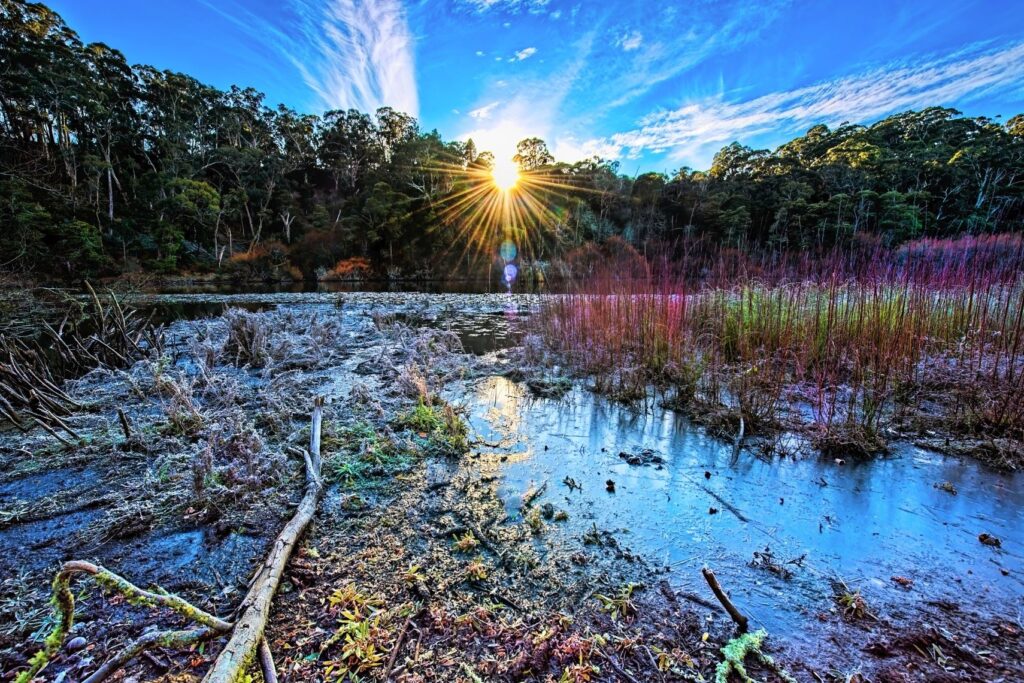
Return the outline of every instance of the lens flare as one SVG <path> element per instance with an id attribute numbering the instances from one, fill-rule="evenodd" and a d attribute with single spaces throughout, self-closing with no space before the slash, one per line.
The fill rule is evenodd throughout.
<path id="1" fill-rule="evenodd" d="M 516 245 L 512 242 L 506 239 L 501 245 L 499 249 L 499 254 L 502 259 L 507 262 L 513 261 L 516 259 L 518 252 Z"/>

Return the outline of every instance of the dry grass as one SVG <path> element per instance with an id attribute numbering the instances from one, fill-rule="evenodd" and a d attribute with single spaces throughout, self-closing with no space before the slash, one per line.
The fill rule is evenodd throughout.
<path id="1" fill-rule="evenodd" d="M 1024 284 L 1020 261 L 1007 263 L 985 250 L 976 264 L 964 253 L 950 254 L 956 245 L 942 244 L 914 260 L 902 252 L 854 269 L 836 267 L 831 273 L 801 274 L 786 266 L 753 277 L 740 270 L 727 279 L 720 270 L 714 280 L 695 284 L 681 276 L 639 281 L 604 272 L 573 293 L 546 299 L 537 320 L 536 334 L 547 344 L 542 351 L 527 345 L 526 356 L 550 364 L 549 354 L 594 379 L 596 389 L 618 398 L 643 399 L 650 384 L 662 389 L 669 403 L 698 415 L 726 411 L 744 418 L 748 430 L 771 430 L 795 419 L 826 449 L 851 446 L 870 452 L 882 447 L 880 436 L 886 428 L 919 424 L 927 410 L 956 433 L 981 438 L 1024 439 Z M 789 398 L 804 402 L 802 412 L 789 410 Z"/>

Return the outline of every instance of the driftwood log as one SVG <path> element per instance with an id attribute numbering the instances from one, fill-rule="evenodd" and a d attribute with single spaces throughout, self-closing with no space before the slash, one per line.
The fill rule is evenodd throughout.
<path id="1" fill-rule="evenodd" d="M 275 540 L 270 552 L 258 571 L 249 592 L 238 610 L 239 618 L 233 623 L 208 613 L 176 595 L 145 590 L 100 566 L 84 561 L 65 562 L 53 581 L 53 603 L 58 622 L 45 641 L 43 648 L 31 658 L 28 669 L 19 673 L 14 683 L 29 683 L 49 662 L 62 646 L 73 625 L 75 602 L 70 584 L 73 577 L 82 574 L 89 576 L 104 589 L 123 595 L 132 605 L 168 608 L 195 623 L 197 627 L 190 630 L 155 631 L 143 635 L 107 661 L 82 683 L 99 683 L 139 655 L 154 647 L 183 648 L 217 636 L 230 633 L 231 637 L 204 680 L 222 683 L 234 683 L 242 678 L 248 666 L 258 657 L 266 683 L 277 683 L 272 657 L 264 633 L 272 601 L 292 551 L 314 515 L 323 489 L 320 452 L 323 399 L 317 397 L 313 410 L 309 451 L 302 451 L 305 464 L 306 486 L 304 495 L 294 515 Z"/>

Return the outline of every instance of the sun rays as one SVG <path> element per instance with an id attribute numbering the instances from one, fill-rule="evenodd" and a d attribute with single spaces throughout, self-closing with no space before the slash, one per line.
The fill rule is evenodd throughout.
<path id="1" fill-rule="evenodd" d="M 462 247 L 462 257 L 491 259 L 498 255 L 499 246 L 508 242 L 514 245 L 519 258 L 529 260 L 542 257 L 545 244 L 555 241 L 565 217 L 564 206 L 570 201 L 570 193 L 576 190 L 569 178 L 555 169 L 524 170 L 511 159 L 506 161 L 496 160 L 493 165 L 471 164 L 461 174 L 461 179 L 443 204 L 442 219 L 456 230 L 456 243 Z"/>

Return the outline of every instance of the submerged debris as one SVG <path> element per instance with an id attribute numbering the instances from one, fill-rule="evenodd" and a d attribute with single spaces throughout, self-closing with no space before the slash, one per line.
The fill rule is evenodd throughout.
<path id="1" fill-rule="evenodd" d="M 626 462 L 630 465 L 637 466 L 662 465 L 666 462 L 663 457 L 655 453 L 652 449 L 645 448 L 633 453 L 622 451 L 619 452 L 618 457 Z"/>
<path id="2" fill-rule="evenodd" d="M 787 561 L 784 561 L 777 558 L 769 546 L 765 546 L 764 550 L 760 551 L 754 551 L 753 555 L 753 559 L 749 562 L 749 566 L 769 571 L 784 579 L 791 579 L 794 573 L 788 568 L 792 566 L 802 567 L 803 563 L 806 558 L 806 553 Z"/>
<path id="3" fill-rule="evenodd" d="M 987 533 L 982 533 L 978 535 L 978 539 L 982 544 L 993 547 L 999 548 L 1002 544 L 1000 539 L 994 536 Z"/>

